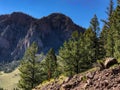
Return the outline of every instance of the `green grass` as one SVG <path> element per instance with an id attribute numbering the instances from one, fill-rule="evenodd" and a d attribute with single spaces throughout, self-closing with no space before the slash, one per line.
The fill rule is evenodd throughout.
<path id="1" fill-rule="evenodd" d="M 119 64 L 120 62 L 120 58 L 116 60 L 118 61 Z"/>
<path id="2" fill-rule="evenodd" d="M 1 73 L 0 76 L 0 87 L 4 88 L 6 90 L 14 90 L 12 89 L 17 87 L 17 84 L 20 78 L 19 74 L 19 70 L 17 69 L 16 68 L 13 72 L 9 73 Z"/>

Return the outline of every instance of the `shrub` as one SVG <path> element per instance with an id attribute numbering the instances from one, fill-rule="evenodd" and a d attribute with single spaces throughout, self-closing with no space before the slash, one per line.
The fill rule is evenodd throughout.
<path id="1" fill-rule="evenodd" d="M 97 64 L 100 69 L 101 70 L 105 69 L 104 62 L 104 60 L 97 60 Z"/>

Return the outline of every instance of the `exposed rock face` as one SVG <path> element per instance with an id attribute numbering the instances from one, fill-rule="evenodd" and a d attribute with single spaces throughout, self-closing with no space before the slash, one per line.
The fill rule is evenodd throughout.
<path id="1" fill-rule="evenodd" d="M 101 69 L 99 70 L 103 70 L 108 68 L 116 64 L 119 64 L 117 59 L 109 57 L 110 58 L 107 58 L 103 60 L 101 60 L 97 63 L 99 68 Z"/>
<path id="2" fill-rule="evenodd" d="M 40 18 L 42 19 L 38 19 L 32 18 L 32 17 L 22 13 L 16 13 L 16 12 L 9 15 L 4 15 L 0 16 L 0 62 L 4 61 L 8 61 L 21 59 L 25 51 L 32 43 L 32 42 L 36 42 L 38 44 L 39 48 L 39 52 L 41 52 L 42 51 L 46 53 L 50 48 L 54 48 L 57 51 L 59 47 L 63 44 L 63 42 L 69 38 L 70 38 L 71 34 L 74 30 L 78 30 L 80 32 L 84 32 L 84 29 L 80 27 L 73 23 L 71 19 L 68 17 L 62 14 L 54 13 L 46 17 Z"/>
<path id="3" fill-rule="evenodd" d="M 18 42 L 23 39 L 26 35 L 30 26 L 31 22 L 35 20 L 36 19 L 34 19 L 31 17 L 22 13 L 13 13 L 9 15 L 4 15 L 0 16 L 0 62 L 5 61 L 9 61 L 13 59 L 13 57 L 11 55 L 14 50 L 16 47 Z"/>
<path id="4" fill-rule="evenodd" d="M 104 63 L 105 68 L 109 68 L 111 65 L 118 64 L 118 61 L 114 58 L 106 58 L 106 59 Z"/>
<path id="5" fill-rule="evenodd" d="M 120 90 L 120 66 L 117 67 L 113 69 L 105 69 L 102 71 L 94 71 L 86 73 L 84 76 L 80 74 L 78 75 L 73 76 L 73 78 L 69 79 L 66 83 L 64 79 L 62 83 L 61 83 L 58 81 L 57 80 L 46 85 L 41 87 L 40 85 L 34 89 L 32 90 Z"/>

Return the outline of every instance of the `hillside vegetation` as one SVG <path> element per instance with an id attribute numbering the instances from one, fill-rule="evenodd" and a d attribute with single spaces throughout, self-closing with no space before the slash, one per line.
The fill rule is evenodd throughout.
<path id="1" fill-rule="evenodd" d="M 13 71 L 14 72 L 9 73 L 5 73 L 1 72 L 0 77 L 0 87 L 4 88 L 6 90 L 12 90 L 17 87 L 17 84 L 20 78 L 19 73 L 19 72 L 18 68 Z"/>
<path id="2" fill-rule="evenodd" d="M 60 84 L 59 80 L 52 83 L 52 85 L 48 84 L 45 88 L 41 87 L 40 90 L 49 90 L 49 89 L 53 90 L 57 90 L 61 89 L 61 85 L 63 86 L 63 90 L 80 90 L 83 88 L 80 87 L 85 86 L 83 89 L 84 89 L 88 86 L 94 87 L 92 88 L 87 88 L 93 90 L 99 89 L 97 90 L 110 89 L 109 85 L 112 81 L 113 85 L 111 87 L 115 84 L 117 88 L 119 88 L 118 81 L 115 80 L 115 78 L 120 79 L 118 78 L 119 74 L 119 67 L 116 69 L 110 69 L 110 75 L 109 73 L 109 69 L 108 71 L 106 71 L 110 66 L 114 64 L 118 64 L 118 61 L 117 61 L 120 57 L 120 23 L 120 0 L 117 1 L 117 5 L 115 9 L 113 5 L 114 5 L 112 0 L 110 0 L 110 4 L 108 8 L 107 9 L 107 14 L 108 16 L 106 20 L 101 20 L 105 23 L 101 31 L 100 32 L 99 21 L 96 14 L 93 17 L 90 22 L 90 26 L 86 30 L 84 33 L 81 33 L 77 30 L 73 31 L 71 36 L 72 37 L 67 40 L 64 43 L 59 49 L 59 51 L 57 55 L 55 52 L 55 48 L 51 47 L 46 55 L 45 60 L 38 63 L 38 58 L 36 57 L 36 53 L 39 52 L 39 44 L 33 41 L 32 43 L 33 43 L 26 51 L 21 64 L 20 67 L 20 76 L 21 78 L 19 83 L 19 87 L 25 90 L 30 90 L 38 85 L 38 84 L 43 82 L 47 80 L 51 82 L 50 80 L 52 79 L 56 79 L 62 75 L 64 75 L 68 77 L 69 78 L 64 86 L 64 82 Z M 72 77 L 75 75 L 75 78 L 78 74 L 86 71 L 98 65 L 100 66 L 100 70 L 104 70 L 102 71 L 97 71 L 90 73 L 90 76 L 78 76 L 78 80 Z M 110 79 L 106 77 L 111 75 L 110 76 Z M 99 81 L 98 85 L 95 84 Z M 108 72 L 107 76 L 106 76 L 106 72 Z M 78 88 L 75 88 L 77 84 Z M 55 57 L 58 55 L 59 58 Z M 53 40 L 54 42 L 54 39 L 50 40 L 52 41 Z M 104 79 L 101 78 L 104 77 Z M 111 89 L 114 90 L 114 88 Z M 101 77 L 98 76 L 100 75 Z M 69 81 L 70 78 L 70 83 Z M 106 80 L 108 81 L 103 81 Z"/>
<path id="3" fill-rule="evenodd" d="M 18 81 L 18 87 L 23 90 L 31 90 L 34 88 L 37 90 L 93 90 L 120 90 L 120 68 L 119 64 L 120 56 L 120 0 L 117 0 L 117 5 L 114 9 L 114 5 L 112 0 L 110 0 L 110 3 L 108 8 L 107 9 L 107 17 L 105 20 L 101 20 L 105 23 L 101 31 L 100 29 L 99 22 L 99 20 L 96 14 L 91 19 L 89 27 L 83 32 L 81 32 L 79 28 L 75 28 L 73 22 L 72 23 L 68 23 L 64 22 L 67 20 L 67 21 L 71 20 L 66 17 L 64 18 L 60 18 L 61 14 L 56 17 L 54 21 L 49 18 L 46 18 L 46 17 L 34 22 L 31 26 L 30 30 L 26 37 L 17 45 L 17 49 L 12 54 L 14 55 L 15 52 L 16 59 L 22 57 L 23 55 L 19 68 L 20 74 L 14 72 L 19 71 L 17 70 L 9 74 L 5 74 L 1 75 L 1 83 L 3 88 L 5 87 L 4 86 L 10 89 L 9 85 L 15 88 L 14 84 L 16 86 Z M 53 14 L 49 16 L 53 18 L 57 14 Z M 65 27 L 61 24 L 64 24 L 68 26 L 70 27 Z M 45 56 L 44 60 L 39 59 Z M 41 28 L 44 33 L 43 35 L 41 32 Z M 49 26 L 50 24 L 50 27 L 46 29 L 44 28 Z M 5 79 L 5 82 L 2 82 L 2 79 Z M 55 45 L 59 46 L 61 47 L 56 47 Z M 101 68 L 99 69 L 95 68 L 97 67 Z M 40 86 L 36 87 L 36 86 L 40 84 Z M 114 66 L 111 68 L 112 65 L 116 65 Z M 56 22 L 56 18 L 57 20 L 59 22 Z M 52 22 L 45 21 L 48 20 Z M 35 24 L 35 27 L 31 27 L 34 26 Z M 20 80 L 19 78 L 20 75 Z"/>

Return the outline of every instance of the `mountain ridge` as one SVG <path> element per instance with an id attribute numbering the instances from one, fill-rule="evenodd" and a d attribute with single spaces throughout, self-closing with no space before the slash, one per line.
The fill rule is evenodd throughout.
<path id="1" fill-rule="evenodd" d="M 21 59 L 24 54 L 25 50 L 33 43 L 31 42 L 35 42 L 38 44 L 39 48 L 39 54 L 40 52 L 44 52 L 46 53 L 50 48 L 54 48 L 56 52 L 63 43 L 64 41 L 71 37 L 71 33 L 76 30 L 83 33 L 85 29 L 77 25 L 67 16 L 63 14 L 59 13 L 53 13 L 49 15 L 39 19 L 34 18 L 29 15 L 25 14 L 21 12 L 14 12 L 11 14 L 1 15 L 0 18 L 0 42 L 3 42 L 1 43 L 0 44 L 0 62 L 5 61 L 9 61 Z"/>

